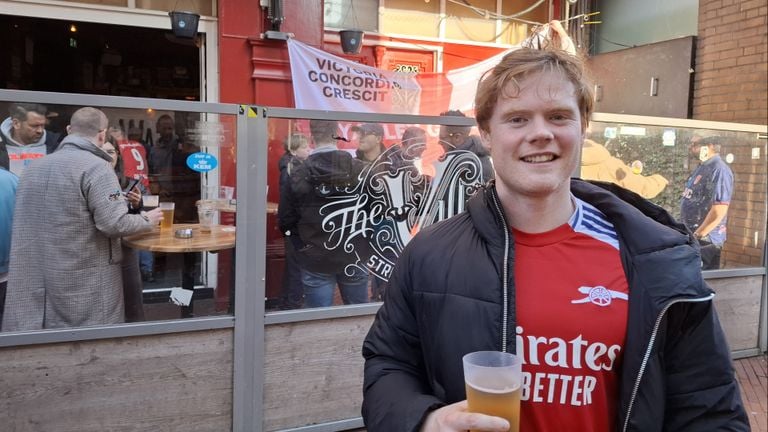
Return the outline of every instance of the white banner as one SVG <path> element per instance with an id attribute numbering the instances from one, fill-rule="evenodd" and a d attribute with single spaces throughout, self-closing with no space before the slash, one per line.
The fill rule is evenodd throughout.
<path id="1" fill-rule="evenodd" d="M 347 60 L 289 38 L 288 44 L 295 102 L 296 108 L 305 109 L 383 113 L 418 114 L 419 110 L 421 89 L 413 75 L 386 71 Z"/>
<path id="2" fill-rule="evenodd" d="M 388 71 L 364 65 L 337 56 L 289 38 L 288 44 L 295 103 L 295 107 L 301 109 L 379 113 L 436 115 L 447 110 L 460 110 L 471 115 L 477 84 L 484 73 L 498 64 L 505 55 L 520 47 L 515 47 L 475 64 L 445 73 L 422 73 L 417 75 Z M 556 44 L 560 48 L 575 54 L 574 45 L 558 21 L 541 27 L 521 45 L 542 48 L 547 45 Z"/>

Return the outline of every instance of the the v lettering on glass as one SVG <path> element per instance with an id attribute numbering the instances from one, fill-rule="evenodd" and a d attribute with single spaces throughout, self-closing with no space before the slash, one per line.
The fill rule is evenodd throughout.
<path id="1" fill-rule="evenodd" d="M 470 151 L 451 151 L 443 156 L 441 152 L 437 155 L 427 149 L 420 156 L 403 153 L 398 145 L 388 149 L 362 171 L 356 186 L 336 192 L 331 201 L 320 208 L 323 229 L 328 235 L 324 245 L 329 250 L 341 249 L 357 257 L 356 262 L 350 263 L 345 270 L 351 271 L 352 267 L 367 268 L 380 279 L 388 280 L 394 266 L 404 247 L 417 232 L 436 222 L 463 212 L 467 198 L 482 184 L 482 166 L 478 157 Z"/>

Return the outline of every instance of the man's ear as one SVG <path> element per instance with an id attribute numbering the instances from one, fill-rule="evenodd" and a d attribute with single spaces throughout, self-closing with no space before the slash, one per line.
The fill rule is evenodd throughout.
<path id="1" fill-rule="evenodd" d="M 68 135 L 71 134 L 71 126 L 69 125 L 66 126 L 66 131 Z"/>
<path id="2" fill-rule="evenodd" d="M 490 136 L 489 132 L 481 129 L 479 131 L 482 144 L 486 149 L 490 150 L 491 148 L 491 143 Z"/>
<path id="3" fill-rule="evenodd" d="M 14 118 L 12 118 L 11 124 L 13 129 L 18 130 L 20 129 L 21 123 L 18 119 Z"/>

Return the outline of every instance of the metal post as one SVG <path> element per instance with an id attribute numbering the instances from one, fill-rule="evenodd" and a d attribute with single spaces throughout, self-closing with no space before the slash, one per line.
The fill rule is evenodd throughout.
<path id="1" fill-rule="evenodd" d="M 237 123 L 238 142 L 237 177 L 238 199 L 237 226 L 234 355 L 233 388 L 233 432 L 261 432 L 263 427 L 264 345 L 264 317 L 266 240 L 267 130 L 266 109 L 241 105 Z"/>

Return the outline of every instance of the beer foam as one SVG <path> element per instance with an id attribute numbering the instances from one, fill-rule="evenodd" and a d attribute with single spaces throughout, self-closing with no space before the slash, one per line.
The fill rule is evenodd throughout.
<path id="1" fill-rule="evenodd" d="M 505 387 L 501 389 L 492 389 L 478 386 L 467 383 L 467 385 L 478 391 L 494 394 L 505 394 L 513 392 L 517 390 L 521 387 L 521 383 L 519 383 L 515 386 L 511 386 Z"/>

